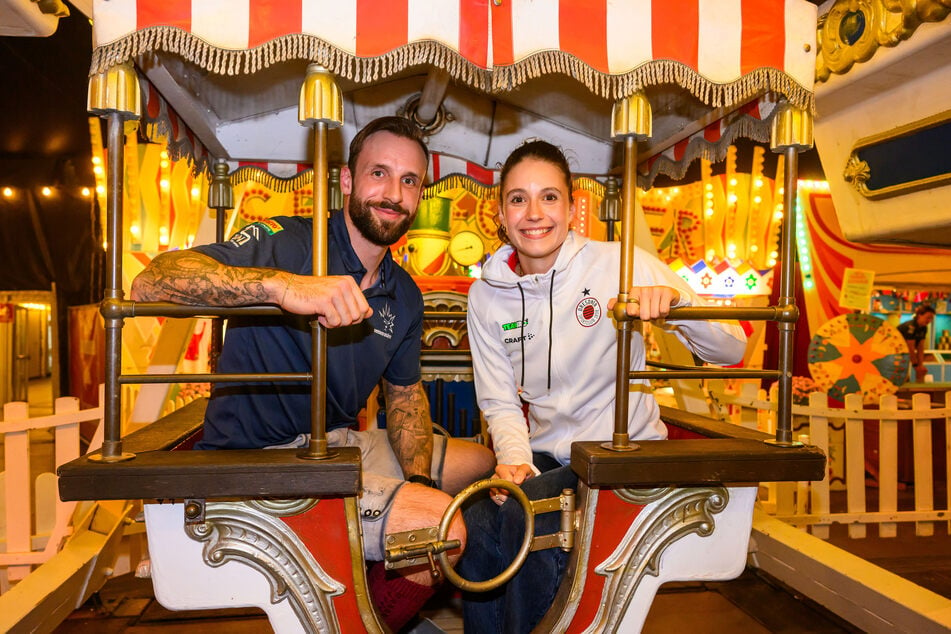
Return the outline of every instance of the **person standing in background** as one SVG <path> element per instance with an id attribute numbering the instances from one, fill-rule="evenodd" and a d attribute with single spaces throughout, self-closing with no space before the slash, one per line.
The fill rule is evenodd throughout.
<path id="1" fill-rule="evenodd" d="M 927 371 L 924 362 L 924 352 L 929 324 L 933 321 L 935 314 L 935 308 L 928 304 L 921 304 L 915 310 L 913 318 L 900 324 L 898 329 L 905 341 L 909 351 L 910 361 L 915 373 L 915 381 L 919 383 L 923 381 Z"/>

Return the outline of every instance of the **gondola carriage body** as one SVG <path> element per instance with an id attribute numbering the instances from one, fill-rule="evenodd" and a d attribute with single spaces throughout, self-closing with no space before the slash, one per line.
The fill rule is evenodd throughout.
<path id="1" fill-rule="evenodd" d="M 623 249 L 631 250 L 634 239 L 635 164 L 673 148 L 750 103 L 763 105 L 759 129 L 794 168 L 796 152 L 808 147 L 814 70 L 816 7 L 807 2 L 615 0 L 591 1 L 468 0 L 210 2 L 206 0 L 95 0 L 90 106 L 109 123 L 109 272 L 102 310 L 107 326 L 107 358 L 117 358 L 123 320 L 142 315 L 274 314 L 271 307 L 217 311 L 126 302 L 121 272 L 122 133 L 125 120 L 173 109 L 191 132 L 166 129 L 199 169 L 211 171 L 214 161 L 314 162 L 315 217 L 327 211 L 326 173 L 329 160 L 340 162 L 349 137 L 367 120 L 401 109 L 416 117 L 434 95 L 440 126 L 430 130 L 430 149 L 491 167 L 524 137 L 539 136 L 573 149 L 579 173 L 602 174 L 623 169 Z M 106 439 L 101 452 L 63 466 L 59 472 L 62 499 L 143 499 L 156 597 L 172 610 L 257 605 L 266 611 L 276 632 L 383 631 L 367 587 L 356 501 L 361 483 L 359 453 L 346 447 L 326 455 L 301 457 L 296 450 L 186 451 L 201 424 L 202 402 L 196 402 L 124 439 L 119 439 L 120 382 L 157 382 L 163 378 L 122 377 L 116 361 L 107 364 Z M 782 368 L 759 376 L 778 378 L 781 391 L 777 437 L 664 408 L 671 439 L 625 446 L 626 403 L 620 403 L 615 439 L 574 444 L 571 465 L 580 477 L 575 510 L 568 514 L 573 543 L 569 572 L 554 606 L 538 629 L 545 631 L 637 631 L 642 625 L 657 587 L 668 580 L 731 579 L 744 568 L 758 482 L 821 479 L 825 456 L 791 438 L 791 339 L 797 313 L 790 284 L 791 262 L 782 271 L 779 306 L 747 310 L 680 309 L 682 318 L 754 318 L 779 324 Z M 342 117 L 306 110 L 306 77 L 316 73 L 342 85 Z M 619 354 L 618 373 L 625 391 L 631 369 L 626 354 Z M 786 185 L 787 210 L 795 199 L 795 171 L 788 169 Z M 619 289 L 630 286 L 630 261 L 622 260 Z M 787 224 L 782 256 L 793 260 Z M 618 337 L 632 336 L 628 321 Z"/>

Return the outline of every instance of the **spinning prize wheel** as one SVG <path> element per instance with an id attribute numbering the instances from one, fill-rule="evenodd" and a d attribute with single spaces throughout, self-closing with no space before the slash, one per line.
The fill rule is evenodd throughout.
<path id="1" fill-rule="evenodd" d="M 862 314 L 848 314 L 835 317 L 821 326 L 812 338 L 808 350 L 809 370 L 815 382 L 833 398 L 842 401 L 846 394 L 861 393 L 866 401 L 876 400 L 881 395 L 894 393 L 906 379 L 910 362 L 905 342 L 895 327 L 874 316 Z"/>

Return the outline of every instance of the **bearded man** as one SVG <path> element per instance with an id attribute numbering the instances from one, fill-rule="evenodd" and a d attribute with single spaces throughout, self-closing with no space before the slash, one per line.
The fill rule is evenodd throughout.
<path id="1" fill-rule="evenodd" d="M 328 222 L 328 276 L 312 275 L 312 218 L 276 217 L 249 225 L 225 242 L 160 254 L 132 283 L 131 296 L 134 301 L 167 301 L 191 305 L 236 306 L 271 303 L 279 306 L 287 313 L 282 317 L 230 319 L 218 367 L 220 373 L 286 373 L 311 371 L 311 332 L 308 321 L 315 317 L 328 329 L 326 417 L 329 446 L 359 446 L 363 465 L 363 492 L 359 502 L 366 560 L 384 560 L 384 534 L 437 525 L 452 496 L 471 482 L 492 473 L 495 458 L 482 445 L 433 435 L 427 400 L 420 381 L 420 354 L 423 314 L 422 294 L 410 276 L 393 261 L 389 248 L 411 227 L 422 195 L 429 154 L 419 129 L 404 117 L 385 117 L 372 121 L 354 137 L 340 179 L 345 211 L 332 212 Z M 307 383 L 217 383 L 208 406 L 200 449 L 234 449 L 308 446 L 310 426 L 310 387 Z M 427 568 L 405 568 L 386 582 L 382 564 L 372 567 L 369 576 L 377 607 L 393 631 L 399 629 L 431 595 L 435 581 Z M 357 415 L 381 379 L 386 403 L 386 429 L 357 430 Z M 457 517 L 448 537 L 465 542 L 464 524 Z"/>

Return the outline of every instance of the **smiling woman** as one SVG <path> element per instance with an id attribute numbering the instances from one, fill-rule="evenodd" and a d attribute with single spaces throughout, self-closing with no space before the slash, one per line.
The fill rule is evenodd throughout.
<path id="1" fill-rule="evenodd" d="M 468 328 L 479 408 L 486 420 L 497 458 L 496 477 L 519 485 L 532 501 L 557 497 L 563 489 L 577 486 L 577 477 L 568 465 L 573 441 L 610 438 L 615 412 L 615 370 L 604 362 L 618 355 L 618 338 L 610 315 L 620 266 L 620 244 L 591 241 L 569 229 L 574 213 L 569 165 L 560 149 L 544 141 L 529 141 L 514 149 L 501 171 L 499 222 L 501 236 L 507 243 L 484 264 L 482 278 L 471 285 L 468 307 Z M 465 604 L 466 631 L 530 631 L 548 610 L 565 569 L 568 554 L 558 549 L 531 552 L 502 594 L 468 595 Z M 518 547 L 521 508 L 505 489 L 494 489 L 491 498 L 480 501 L 464 512 L 470 540 L 459 567 L 462 577 L 481 581 L 502 574 Z M 703 304 L 681 278 L 657 258 L 637 249 L 634 285 L 628 292 L 627 311 L 646 320 L 666 316 L 672 307 Z M 745 338 L 740 328 L 719 322 L 657 322 L 656 327 L 670 329 L 700 358 L 718 364 L 735 364 L 745 351 Z M 667 435 L 647 382 L 641 379 L 630 394 L 627 429 L 631 439 L 661 439 Z M 644 340 L 638 335 L 631 343 L 631 369 L 645 368 Z M 551 513 L 535 517 L 536 530 L 542 535 L 558 530 L 558 517 Z"/>

